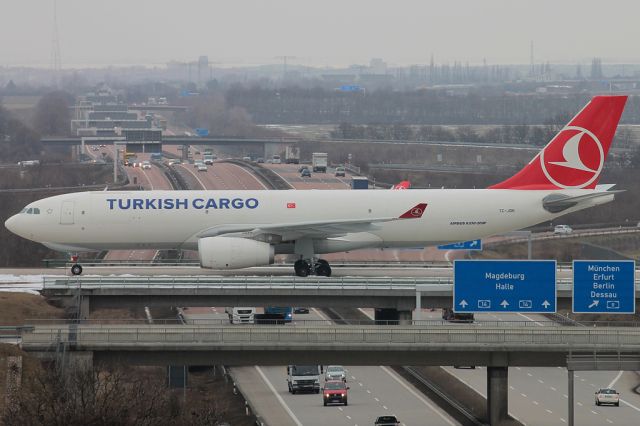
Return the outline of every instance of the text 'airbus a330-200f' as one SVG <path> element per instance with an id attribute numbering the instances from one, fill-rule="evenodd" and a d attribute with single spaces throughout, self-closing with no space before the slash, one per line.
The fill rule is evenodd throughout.
<path id="1" fill-rule="evenodd" d="M 73 252 L 118 249 L 198 249 L 201 267 L 217 269 L 234 269 L 271 264 L 275 254 L 295 254 L 298 258 L 294 266 L 297 276 L 317 275 L 330 276 L 332 268 L 319 254 L 369 248 L 416 247 L 472 240 L 523 228 L 566 214 L 612 201 L 616 191 L 609 190 L 613 185 L 597 185 L 626 100 L 626 96 L 596 96 L 520 171 L 509 179 L 485 189 L 420 189 L 400 191 L 378 190 L 185 191 L 87 192 L 65 194 L 35 201 L 7 220 L 5 226 L 14 233 L 58 251 Z M 82 268 L 77 264 L 71 269 L 74 274 L 82 273 Z"/>

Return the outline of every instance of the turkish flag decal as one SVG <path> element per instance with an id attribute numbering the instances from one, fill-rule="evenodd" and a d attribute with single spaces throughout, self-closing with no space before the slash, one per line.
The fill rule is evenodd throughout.
<path id="1" fill-rule="evenodd" d="M 294 202 L 289 202 L 291 203 L 287 203 L 287 208 L 290 209 L 295 209 L 296 207 L 296 203 Z"/>

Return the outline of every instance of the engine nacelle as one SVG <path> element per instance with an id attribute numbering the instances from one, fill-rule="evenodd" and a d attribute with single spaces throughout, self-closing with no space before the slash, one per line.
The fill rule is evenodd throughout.
<path id="1" fill-rule="evenodd" d="M 205 268 L 216 269 L 235 269 L 272 264 L 274 260 L 274 248 L 268 243 L 249 239 L 229 237 L 207 237 L 198 240 L 198 247 L 201 267 Z"/>

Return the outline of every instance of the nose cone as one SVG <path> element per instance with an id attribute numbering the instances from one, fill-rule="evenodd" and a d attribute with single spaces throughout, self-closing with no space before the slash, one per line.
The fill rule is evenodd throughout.
<path id="1" fill-rule="evenodd" d="M 19 215 L 14 215 L 5 221 L 5 226 L 8 230 L 17 235 L 22 236 L 22 235 L 19 228 L 20 228 L 19 223 L 20 220 Z"/>
<path id="2" fill-rule="evenodd" d="M 17 219 L 15 214 L 5 221 L 5 227 L 10 231 L 14 233 L 16 233 L 15 228 L 16 230 L 16 221 Z"/>

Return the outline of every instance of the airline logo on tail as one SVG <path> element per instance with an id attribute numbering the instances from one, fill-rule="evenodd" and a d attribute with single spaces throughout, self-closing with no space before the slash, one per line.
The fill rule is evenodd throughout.
<path id="1" fill-rule="evenodd" d="M 570 189 L 591 189 L 595 188 L 603 168 L 606 157 L 626 102 L 627 96 L 596 96 L 554 137 L 532 161 L 519 172 L 506 180 L 489 188 L 494 189 L 523 189 L 527 190 Z"/>
<path id="2" fill-rule="evenodd" d="M 551 144 L 541 152 L 539 157 L 542 170 L 549 181 L 561 188 L 584 188 L 597 179 L 604 165 L 604 150 L 601 143 L 595 134 L 584 128 L 569 126 L 564 129 L 556 136 Z"/>

